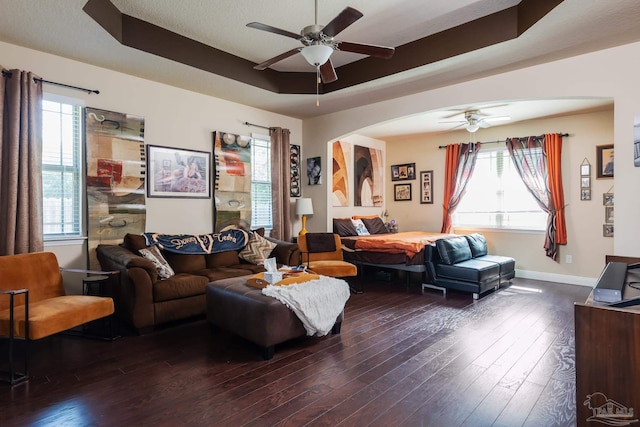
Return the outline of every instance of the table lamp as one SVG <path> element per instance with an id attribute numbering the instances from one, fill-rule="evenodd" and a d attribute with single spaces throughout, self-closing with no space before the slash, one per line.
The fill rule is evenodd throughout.
<path id="1" fill-rule="evenodd" d="M 313 212 L 312 199 L 310 198 L 298 198 L 296 201 L 296 214 L 302 216 L 302 228 L 299 233 L 299 235 L 303 235 L 307 233 L 306 226 L 306 215 L 310 215 L 314 213 Z"/>

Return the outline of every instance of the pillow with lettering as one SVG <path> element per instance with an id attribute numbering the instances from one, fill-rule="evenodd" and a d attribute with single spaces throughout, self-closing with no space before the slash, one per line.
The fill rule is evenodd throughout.
<path id="1" fill-rule="evenodd" d="M 355 228 L 357 233 L 359 236 L 363 236 L 370 235 L 370 234 L 366 227 L 361 219 L 356 220 L 353 219 L 351 220 Z"/>

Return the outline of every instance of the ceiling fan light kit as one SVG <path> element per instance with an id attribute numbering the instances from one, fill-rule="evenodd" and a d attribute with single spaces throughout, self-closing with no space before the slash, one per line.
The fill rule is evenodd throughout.
<path id="1" fill-rule="evenodd" d="M 330 46 L 319 44 L 304 47 L 301 51 L 301 53 L 309 64 L 315 67 L 318 67 L 326 63 L 333 52 L 333 48 L 330 47 Z"/>

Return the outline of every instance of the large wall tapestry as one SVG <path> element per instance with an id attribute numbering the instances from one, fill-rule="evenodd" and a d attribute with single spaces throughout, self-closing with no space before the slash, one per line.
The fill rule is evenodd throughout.
<path id="1" fill-rule="evenodd" d="M 355 145 L 354 148 L 354 173 L 355 177 L 354 194 L 354 206 L 383 206 L 383 192 L 384 162 L 382 150 Z"/>
<path id="2" fill-rule="evenodd" d="M 244 224 L 248 226 L 251 222 L 251 137 L 217 131 L 213 133 L 214 142 L 214 169 L 214 227 L 216 232 L 230 225 Z"/>
<path id="3" fill-rule="evenodd" d="M 101 269 L 94 252 L 98 244 L 120 244 L 127 233 L 139 234 L 144 232 L 146 219 L 145 190 L 144 117 L 91 108 L 85 108 L 86 147 L 87 228 L 88 232 L 88 248 L 89 268 L 95 270 Z"/>
<path id="4" fill-rule="evenodd" d="M 341 206 L 348 207 L 350 202 L 349 197 L 349 169 L 348 167 L 351 163 L 351 145 L 347 142 L 335 141 L 332 145 L 332 169 L 332 192 L 333 206 Z"/>

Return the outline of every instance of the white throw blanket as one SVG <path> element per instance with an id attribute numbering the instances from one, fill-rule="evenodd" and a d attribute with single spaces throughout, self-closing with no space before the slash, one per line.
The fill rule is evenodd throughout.
<path id="1" fill-rule="evenodd" d="M 350 295 L 349 285 L 343 280 L 330 277 L 321 276 L 320 279 L 283 286 L 268 286 L 262 289 L 263 294 L 277 299 L 283 303 L 295 313 L 303 324 L 309 336 L 325 336 L 331 330 L 338 316 L 342 311 Z"/>

